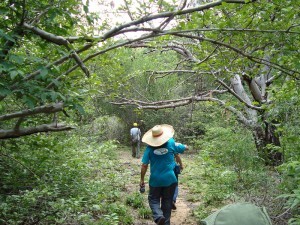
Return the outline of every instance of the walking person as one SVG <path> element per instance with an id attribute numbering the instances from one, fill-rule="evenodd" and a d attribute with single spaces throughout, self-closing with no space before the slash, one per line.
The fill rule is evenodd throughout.
<path id="1" fill-rule="evenodd" d="M 178 176 L 181 172 L 183 169 L 183 164 L 181 158 L 179 154 L 175 154 L 175 161 L 174 172 L 177 180 L 177 184 L 175 190 L 173 198 L 172 207 L 173 210 L 176 210 L 177 209 L 176 205 L 176 201 L 178 196 L 179 189 L 178 184 L 179 186 Z"/>
<path id="2" fill-rule="evenodd" d="M 174 193 L 177 184 L 177 180 L 174 171 L 174 156 L 179 153 L 182 153 L 189 148 L 185 145 L 175 142 L 174 137 L 174 130 L 171 125 L 164 124 L 155 126 L 144 134 L 142 141 L 147 144 L 142 160 L 140 184 L 141 188 L 145 185 L 144 181 L 148 166 L 150 164 L 149 192 L 148 197 L 149 205 L 152 211 L 153 219 L 157 225 L 170 225 L 170 220 Z"/>
<path id="3" fill-rule="evenodd" d="M 131 128 L 130 133 L 131 138 L 132 152 L 132 157 L 139 158 L 140 156 L 140 148 L 141 132 L 139 128 L 138 129 L 138 125 L 137 123 L 133 123 L 133 128 Z"/>

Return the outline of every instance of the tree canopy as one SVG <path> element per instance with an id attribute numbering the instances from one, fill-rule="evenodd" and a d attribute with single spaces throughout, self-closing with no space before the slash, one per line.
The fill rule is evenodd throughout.
<path id="1" fill-rule="evenodd" d="M 287 181 L 286 187 L 288 191 L 289 209 L 299 207 L 299 188 L 297 189 L 299 162 L 299 90 L 300 66 L 299 62 L 300 36 L 300 15 L 298 11 L 300 4 L 299 0 L 261 0 L 125 0 L 121 1 L 61 0 L 42 1 L 26 0 L 2 0 L 0 7 L 0 139 L 12 139 L 32 135 L 38 140 L 31 140 L 21 148 L 29 150 L 32 145 L 46 144 L 52 146 L 54 137 L 45 138 L 38 135 L 42 132 L 57 132 L 73 130 L 81 125 L 98 123 L 116 124 L 113 120 L 97 117 L 101 115 L 116 115 L 121 120 L 116 123 L 128 125 L 133 121 L 147 119 L 147 124 L 174 122 L 190 129 L 179 131 L 187 136 L 191 136 L 195 145 L 208 151 L 212 148 L 222 148 L 218 143 L 213 142 L 204 147 L 202 141 L 195 138 L 207 133 L 203 140 L 211 141 L 216 133 L 224 141 L 223 148 L 232 148 L 232 152 L 218 153 L 224 158 L 233 159 L 241 170 L 237 171 L 239 180 L 243 178 L 243 168 L 250 167 L 257 163 L 256 153 L 265 165 L 277 166 L 285 162 L 280 168 Z M 222 125 L 219 129 L 205 127 L 206 123 L 211 125 L 213 120 L 217 123 L 230 123 L 237 134 L 231 138 L 229 129 Z M 239 161 L 237 155 L 241 155 L 252 160 Z M 88 136 L 97 128 L 93 127 L 84 132 Z M 14 152 L 19 144 L 7 144 Z M 117 125 L 109 133 L 117 132 L 121 129 Z M 233 146 L 234 138 L 243 139 Z M 240 149 L 247 148 L 247 154 Z M 46 153 L 39 153 L 43 159 Z M 30 161 L 27 154 L 25 161 Z M 255 145 L 255 153 L 251 150 Z"/>
<path id="2" fill-rule="evenodd" d="M 298 1 L 258 1 L 221 0 L 217 1 L 184 1 L 177 3 L 166 1 L 148 1 L 149 5 L 139 1 L 132 2 L 126 1 L 116 7 L 113 1 L 109 5 L 111 12 L 104 10 L 98 13 L 91 11 L 90 2 L 72 1 L 43 1 L 38 4 L 33 1 L 5 1 L 1 3 L 1 12 L 3 20 L 1 27 L 1 73 L 3 78 L 1 82 L 1 120 L 3 125 L 0 134 L 1 139 L 13 138 L 40 132 L 69 130 L 75 128 L 65 122 L 73 110 L 83 113 L 82 101 L 91 91 L 119 105 L 134 105 L 141 109 L 151 109 L 174 108 L 200 101 L 212 101 L 232 112 L 242 124 L 252 131 L 258 151 L 264 154 L 266 145 L 271 144 L 280 147 L 280 141 L 276 133 L 276 124 L 281 123 L 279 118 L 269 118 L 269 107 L 275 103 L 272 93 L 280 89 L 288 82 L 299 82 L 299 15 L 292 10 L 299 5 Z M 128 90 L 132 81 L 122 66 L 122 56 L 115 51 L 121 47 L 146 49 L 156 52 L 174 52 L 177 56 L 172 65 L 159 71 L 152 69 L 148 71 L 149 81 L 153 81 L 179 74 L 182 85 L 186 85 L 187 91 L 168 99 L 147 99 L 143 96 L 129 95 Z M 264 157 L 273 161 L 282 161 L 281 153 L 268 153 Z M 88 84 L 101 82 L 101 85 L 93 85 L 93 90 L 83 87 Z M 129 18 L 128 22 L 117 19 L 124 14 Z M 112 61 L 108 52 L 115 52 Z M 116 21 L 112 20 L 110 15 L 115 15 Z M 223 98 L 224 93 L 231 98 Z M 107 3 L 102 2 L 104 9 Z M 137 78 L 141 75 L 136 72 Z"/>

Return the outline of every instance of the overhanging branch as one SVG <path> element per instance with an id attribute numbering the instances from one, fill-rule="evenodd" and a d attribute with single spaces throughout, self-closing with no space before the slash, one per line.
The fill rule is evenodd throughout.
<path id="1" fill-rule="evenodd" d="M 52 124 L 43 124 L 35 127 L 25 128 L 21 128 L 17 130 L 13 129 L 7 130 L 0 130 L 0 139 L 17 138 L 23 136 L 29 135 L 41 132 L 50 132 L 48 131 L 54 132 L 65 131 L 73 129 L 75 129 L 75 127 L 67 126 L 69 125 L 61 124 L 54 123 Z"/>
<path id="2" fill-rule="evenodd" d="M 122 102 L 111 102 L 111 104 L 118 105 L 131 105 L 136 106 L 140 109 L 160 110 L 161 109 L 174 108 L 191 104 L 195 102 L 207 101 L 214 102 L 230 111 L 236 115 L 238 120 L 248 127 L 252 129 L 255 124 L 252 120 L 247 119 L 243 114 L 242 112 L 232 106 L 227 105 L 226 102 L 214 97 L 213 98 L 213 93 L 217 94 L 221 94 L 227 92 L 226 90 L 213 90 L 208 92 L 207 92 L 197 96 L 192 96 L 184 98 L 178 99 L 161 101 L 153 102 L 147 102 L 136 100 L 131 99 L 121 98 Z"/>
<path id="3" fill-rule="evenodd" d="M 57 36 L 53 34 L 42 30 L 38 28 L 33 26 L 26 23 L 23 23 L 24 28 L 25 28 L 32 31 L 34 33 L 44 39 L 50 42 L 54 43 L 58 45 L 62 45 L 67 46 L 69 42 L 64 38 L 60 36 Z"/>
<path id="4" fill-rule="evenodd" d="M 228 91 L 220 90 L 210 90 L 212 91 L 207 91 L 200 94 L 196 96 L 192 96 L 178 99 L 166 100 L 152 102 L 148 102 L 137 100 L 132 99 L 120 98 L 120 102 L 111 102 L 111 104 L 118 105 L 132 105 L 136 106 L 140 109 L 153 109 L 158 110 L 156 109 L 174 108 L 187 105 L 193 102 L 198 101 L 209 101 L 213 99 L 211 94 L 221 94 L 226 92 Z"/>
<path id="5" fill-rule="evenodd" d="M 60 102 L 61 103 L 56 103 L 42 106 L 31 109 L 21 111 L 13 113 L 0 116 L 0 121 L 8 120 L 10 119 L 23 117 L 30 116 L 42 113 L 46 113 L 47 114 L 62 111 L 64 106 L 64 103 Z"/>
<path id="6" fill-rule="evenodd" d="M 248 107 L 249 108 L 256 110 L 262 110 L 262 108 L 260 107 L 254 106 L 249 104 L 242 98 L 233 90 L 227 85 L 226 84 L 226 83 L 219 79 L 214 75 L 216 79 L 217 82 L 219 83 L 228 90 L 229 94 L 230 93 L 242 103 Z"/>
<path id="7" fill-rule="evenodd" d="M 205 41 L 209 42 L 218 46 L 222 46 L 229 49 L 250 60 L 256 63 L 265 65 L 276 69 L 282 72 L 291 76 L 293 76 L 295 74 L 300 74 L 300 72 L 295 70 L 290 69 L 278 64 L 261 58 L 255 57 L 244 52 L 242 50 L 223 42 L 222 42 L 212 39 L 201 37 L 190 34 L 191 35 L 185 34 L 181 34 L 180 30 L 179 32 L 175 31 L 176 32 L 162 32 L 165 34 L 161 34 L 159 35 L 164 35 L 168 34 L 180 37 L 182 37 L 194 39 L 201 41 Z"/>

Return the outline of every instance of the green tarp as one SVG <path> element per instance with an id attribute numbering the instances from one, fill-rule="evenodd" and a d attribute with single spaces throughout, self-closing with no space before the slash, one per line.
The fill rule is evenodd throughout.
<path id="1" fill-rule="evenodd" d="M 226 206 L 215 212 L 203 220 L 201 221 L 201 225 L 272 225 L 271 221 L 264 207 L 259 207 L 253 204 L 249 203 L 236 203 L 234 204 L 226 205 Z"/>

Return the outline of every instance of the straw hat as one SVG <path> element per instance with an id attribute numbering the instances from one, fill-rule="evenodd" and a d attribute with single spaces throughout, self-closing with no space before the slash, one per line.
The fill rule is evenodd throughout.
<path id="1" fill-rule="evenodd" d="M 145 133 L 141 141 L 151 146 L 156 147 L 160 146 L 167 142 L 170 138 L 172 138 L 174 134 L 174 130 L 172 126 L 167 124 L 160 124 L 162 125 L 157 125 L 152 128 Z"/>

